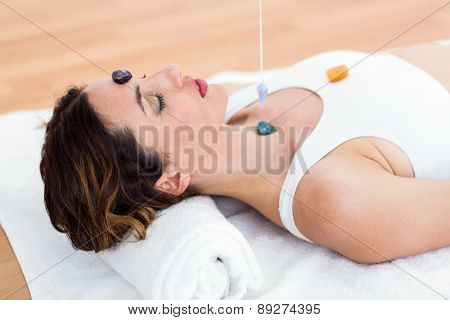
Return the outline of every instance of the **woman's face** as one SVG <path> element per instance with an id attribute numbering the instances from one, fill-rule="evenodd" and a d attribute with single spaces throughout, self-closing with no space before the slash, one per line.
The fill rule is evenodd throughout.
<path id="1" fill-rule="evenodd" d="M 225 89 L 219 84 L 208 84 L 208 88 L 204 97 L 201 96 L 197 85 L 192 77 L 181 75 L 178 65 L 171 64 L 160 71 L 145 77 L 134 77 L 125 84 L 117 84 L 110 78 L 98 80 L 85 87 L 89 100 L 97 112 L 104 117 L 114 126 L 120 127 L 126 126 L 132 129 L 141 145 L 152 148 L 170 155 L 178 154 L 188 147 L 194 155 L 198 148 L 201 132 L 217 129 L 223 122 L 228 99 Z M 205 130 L 205 126 L 210 128 Z"/>

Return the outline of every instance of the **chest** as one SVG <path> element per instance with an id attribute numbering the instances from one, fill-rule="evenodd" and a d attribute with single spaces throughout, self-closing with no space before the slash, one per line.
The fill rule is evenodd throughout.
<path id="1" fill-rule="evenodd" d="M 270 152 L 275 153 L 285 159 L 285 163 L 289 164 L 296 151 L 313 131 L 319 122 L 324 109 L 323 101 L 319 95 L 307 89 L 295 87 L 282 89 L 269 94 L 263 108 L 259 108 L 259 101 L 254 101 L 245 107 L 230 119 L 229 124 L 236 125 L 252 126 L 256 127 L 259 121 L 263 120 L 270 123 L 276 127 L 278 136 L 271 148 Z M 360 153 L 365 156 L 369 156 L 375 159 L 383 160 L 383 166 L 392 168 L 395 173 L 401 176 L 413 176 L 411 163 L 404 152 L 392 143 L 383 139 L 374 137 L 370 138 L 359 137 L 343 143 L 329 153 L 328 157 L 348 152 L 354 154 Z"/>
<path id="2" fill-rule="evenodd" d="M 231 125 L 240 125 L 252 127 L 256 127 L 259 121 L 264 121 L 268 122 L 277 128 L 278 141 L 280 150 L 278 152 L 286 153 L 286 156 L 292 157 L 295 151 L 313 130 L 319 121 L 323 110 L 323 103 L 320 97 L 310 90 L 301 88 L 293 87 L 295 88 L 285 88 L 271 93 L 267 97 L 263 108 L 260 107 L 258 100 L 254 101 L 242 109 L 233 116 L 228 123 Z"/>

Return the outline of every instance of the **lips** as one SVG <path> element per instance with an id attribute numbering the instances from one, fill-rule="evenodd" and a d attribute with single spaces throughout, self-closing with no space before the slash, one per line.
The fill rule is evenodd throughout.
<path id="1" fill-rule="evenodd" d="M 202 79 L 196 79 L 194 80 L 197 85 L 201 96 L 204 97 L 206 94 L 208 87 L 208 85 L 206 81 Z"/>

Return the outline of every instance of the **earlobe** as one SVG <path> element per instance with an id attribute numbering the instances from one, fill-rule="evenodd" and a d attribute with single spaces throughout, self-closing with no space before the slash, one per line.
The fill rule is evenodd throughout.
<path id="1" fill-rule="evenodd" d="M 190 173 L 173 172 L 173 173 L 168 172 L 164 172 L 162 176 L 158 180 L 155 184 L 155 186 L 158 190 L 176 195 L 180 195 L 188 188 L 190 181 Z"/>
<path id="2" fill-rule="evenodd" d="M 184 173 L 178 172 L 178 187 L 177 194 L 181 194 L 185 192 L 187 189 L 191 181 L 190 177 L 191 178 L 189 173 Z"/>

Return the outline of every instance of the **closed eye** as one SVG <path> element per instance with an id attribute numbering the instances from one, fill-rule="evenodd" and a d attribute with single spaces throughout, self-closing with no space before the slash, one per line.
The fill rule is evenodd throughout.
<path id="1" fill-rule="evenodd" d="M 155 95 L 158 99 L 159 103 L 159 111 L 161 112 L 166 106 L 166 102 L 164 97 L 160 92 L 156 92 L 158 93 L 155 93 Z"/>
<path id="2" fill-rule="evenodd" d="M 156 97 L 158 101 L 158 112 L 160 112 L 166 107 L 166 103 L 164 95 L 162 93 L 158 92 L 151 94 L 146 94 L 142 95 L 139 84 L 138 86 L 137 84 L 135 87 L 135 93 L 136 101 L 141 110 L 147 115 L 147 114 L 143 105 L 142 101 L 142 97 L 144 96 L 145 100 L 150 101 L 146 98 L 148 97 Z M 150 106 L 155 104 L 149 102 Z"/>
<path id="3" fill-rule="evenodd" d="M 146 100 L 151 105 L 157 107 L 157 111 L 158 113 L 162 111 L 166 106 L 166 101 L 164 96 L 162 93 L 158 91 L 159 92 L 154 92 L 144 93 L 143 95 Z M 156 100 L 151 98 L 154 98 L 156 97 L 157 103 L 153 101 Z"/>

